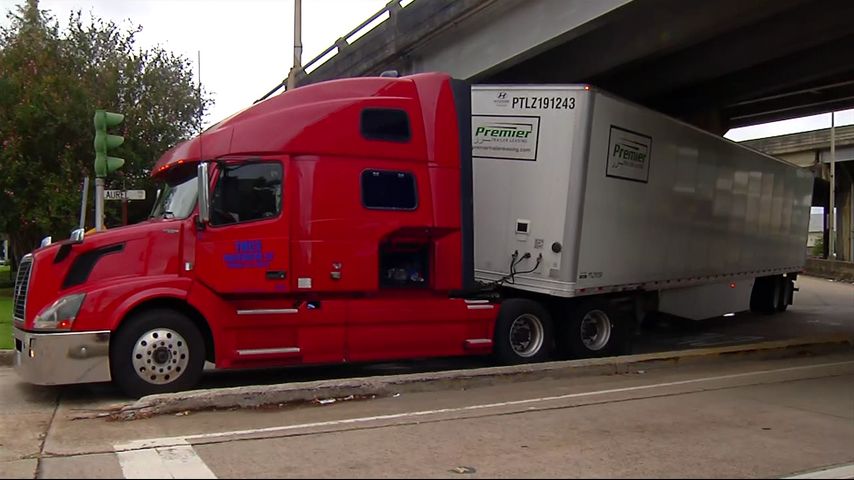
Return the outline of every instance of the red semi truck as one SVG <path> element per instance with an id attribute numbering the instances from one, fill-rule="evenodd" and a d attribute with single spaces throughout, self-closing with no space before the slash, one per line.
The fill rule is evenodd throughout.
<path id="1" fill-rule="evenodd" d="M 502 122 L 498 110 L 472 124 L 472 87 L 439 73 L 394 78 L 362 78 L 337 80 L 295 89 L 252 106 L 163 154 L 151 173 L 165 184 L 148 221 L 83 237 L 79 230 L 70 239 L 38 248 L 21 261 L 13 297 L 16 368 L 23 380 L 40 385 L 112 381 L 132 396 L 192 388 L 199 381 L 206 360 L 223 369 L 387 360 L 424 357 L 493 354 L 503 364 L 544 361 L 556 352 L 578 356 L 613 355 L 626 350 L 639 318 L 645 311 L 659 309 L 658 292 L 679 287 L 689 294 L 661 300 L 660 305 L 696 304 L 694 285 L 703 285 L 706 298 L 748 296 L 757 309 L 781 310 L 791 301 L 792 274 L 801 268 L 796 258 L 766 269 L 672 279 L 654 275 L 639 281 L 623 274 L 620 284 L 607 284 L 610 273 L 595 265 L 578 268 L 578 258 L 598 258 L 591 249 L 606 246 L 602 241 L 586 241 L 563 222 L 578 203 L 545 184 L 572 185 L 557 174 L 564 162 L 545 158 L 549 137 L 569 138 L 529 115 Z M 635 134 L 626 141 L 634 157 L 621 156 L 611 172 L 590 168 L 603 195 L 643 195 L 642 177 L 651 191 L 656 184 L 655 162 L 643 169 L 653 137 Z M 547 108 L 588 118 L 593 107 L 588 87 L 540 98 L 527 94 L 510 104 L 506 92 L 480 92 L 485 102 L 498 108 Z M 783 236 L 776 231 L 771 243 L 784 240 L 804 254 L 798 238 L 803 199 L 799 195 Z M 501 182 L 525 182 L 528 170 L 546 182 L 514 193 Z M 514 205 L 502 207 L 501 189 L 515 196 Z M 624 249 L 618 245 L 602 257 L 612 262 Z M 472 134 L 479 157 L 481 167 L 473 167 Z M 580 139 L 574 147 L 558 148 L 556 154 L 575 148 L 590 152 Z M 563 205 L 555 214 L 542 209 L 547 203 Z M 631 241 L 631 230 L 609 241 Z M 475 235 L 483 256 L 476 264 Z M 514 211 L 529 202 L 532 212 Z M 637 130 L 650 123 L 639 116 Z M 726 283 L 722 290 L 709 282 Z"/>

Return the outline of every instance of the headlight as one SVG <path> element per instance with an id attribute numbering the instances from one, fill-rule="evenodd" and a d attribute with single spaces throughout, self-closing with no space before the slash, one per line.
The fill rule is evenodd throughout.
<path id="1" fill-rule="evenodd" d="M 84 293 L 61 297 L 51 305 L 40 312 L 36 317 L 34 323 L 34 329 L 61 330 L 69 330 L 73 323 L 85 297 Z"/>

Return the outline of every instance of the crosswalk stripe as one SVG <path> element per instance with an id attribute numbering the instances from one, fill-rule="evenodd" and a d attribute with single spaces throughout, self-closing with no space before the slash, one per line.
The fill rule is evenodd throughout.
<path id="1" fill-rule="evenodd" d="M 191 444 L 116 452 L 125 479 L 150 478 L 183 479 L 193 478 L 212 479 L 217 478 L 195 451 Z"/>
<path id="2" fill-rule="evenodd" d="M 783 478 L 792 479 L 854 479 L 854 464 L 847 465 L 833 468 L 828 468 Z"/>

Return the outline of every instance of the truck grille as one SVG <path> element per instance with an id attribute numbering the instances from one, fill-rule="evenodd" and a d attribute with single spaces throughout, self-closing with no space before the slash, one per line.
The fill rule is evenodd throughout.
<path id="1" fill-rule="evenodd" d="M 16 278 L 15 286 L 13 292 L 13 316 L 15 321 L 19 323 L 25 321 L 25 311 L 28 287 L 32 268 L 33 260 L 32 255 L 26 255 L 20 262 Z"/>

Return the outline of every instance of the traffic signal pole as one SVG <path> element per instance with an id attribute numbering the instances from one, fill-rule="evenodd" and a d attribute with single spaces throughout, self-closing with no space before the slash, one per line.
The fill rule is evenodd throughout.
<path id="1" fill-rule="evenodd" d="M 103 231 L 104 227 L 103 223 L 104 219 L 104 178 L 100 177 L 95 177 L 95 227 L 96 231 Z"/>

